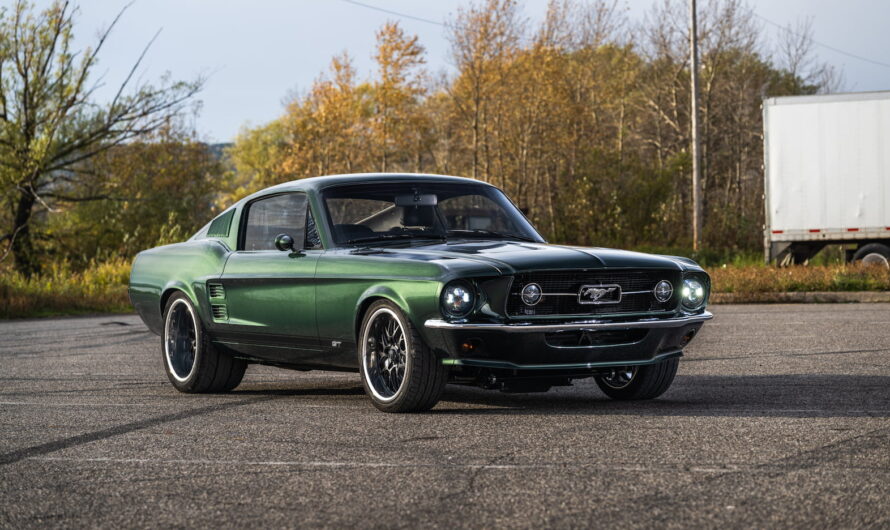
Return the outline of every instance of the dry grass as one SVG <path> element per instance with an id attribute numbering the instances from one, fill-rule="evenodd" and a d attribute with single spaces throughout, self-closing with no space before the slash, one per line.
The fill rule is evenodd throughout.
<path id="1" fill-rule="evenodd" d="M 74 272 L 65 264 L 54 264 L 40 276 L 28 279 L 8 268 L 0 268 L 0 319 L 21 318 L 94 313 L 133 312 L 127 294 L 130 266 L 130 260 L 118 259 L 96 265 L 82 272 Z"/>
<path id="2" fill-rule="evenodd" d="M 714 293 L 770 293 L 827 291 L 831 292 L 846 291 L 890 291 L 890 271 L 883 267 L 850 265 L 829 265 L 827 266 L 798 266 L 782 268 L 767 266 L 725 266 L 707 270 L 711 275 Z"/>

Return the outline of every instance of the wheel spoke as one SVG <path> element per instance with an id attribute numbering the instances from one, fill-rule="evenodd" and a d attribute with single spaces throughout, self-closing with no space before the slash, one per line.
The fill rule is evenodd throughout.
<path id="1" fill-rule="evenodd" d="M 637 371 L 637 367 L 623 367 L 610 370 L 608 374 L 601 376 L 601 381 L 611 388 L 619 389 L 628 386 L 633 381 Z"/>
<path id="2" fill-rule="evenodd" d="M 372 315 L 371 320 L 367 325 L 364 356 L 367 382 L 381 399 L 391 399 L 400 389 L 406 373 L 406 357 L 407 343 L 401 323 L 389 310 L 383 309 Z"/>

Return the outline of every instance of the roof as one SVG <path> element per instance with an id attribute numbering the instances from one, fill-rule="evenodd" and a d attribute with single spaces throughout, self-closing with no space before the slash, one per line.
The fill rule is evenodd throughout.
<path id="1" fill-rule="evenodd" d="M 421 181 L 443 183 L 491 185 L 483 181 L 469 178 L 431 174 L 403 173 L 358 173 L 352 174 L 328 175 L 295 180 L 279 184 L 260 190 L 242 198 L 228 208 L 234 208 L 260 197 L 273 193 L 294 191 L 311 192 L 318 192 L 331 186 L 357 184 L 376 182 L 416 182 Z"/>
<path id="2" fill-rule="evenodd" d="M 449 183 L 469 183 L 490 185 L 482 181 L 468 178 L 444 175 L 409 173 L 357 173 L 351 174 L 320 176 L 296 180 L 276 185 L 261 191 L 265 193 L 270 190 L 283 191 L 298 191 L 320 190 L 331 186 L 380 182 L 415 182 L 420 181 Z"/>
<path id="3" fill-rule="evenodd" d="M 785 96 L 766 98 L 764 101 L 766 106 L 795 104 L 839 102 L 890 99 L 890 91 L 881 91 L 859 92 L 807 95 Z"/>

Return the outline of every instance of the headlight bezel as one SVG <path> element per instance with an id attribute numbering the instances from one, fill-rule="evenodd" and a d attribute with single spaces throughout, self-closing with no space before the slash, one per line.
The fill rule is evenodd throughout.
<path id="1" fill-rule="evenodd" d="M 681 309 L 686 312 L 696 312 L 704 309 L 707 305 L 709 299 L 710 289 L 710 283 L 707 277 L 699 274 L 690 274 L 683 277 L 679 291 L 680 303 Z M 695 300 L 690 301 L 690 295 L 695 295 L 698 291 L 698 296 L 695 296 Z"/>
<path id="2" fill-rule="evenodd" d="M 443 316 L 450 319 L 464 319 L 471 315 L 475 309 L 479 298 L 477 291 L 473 282 L 466 280 L 457 279 L 449 282 L 443 286 L 439 298 L 439 309 Z M 469 297 L 464 303 L 465 309 L 458 311 L 452 311 L 453 303 L 446 300 L 449 294 L 454 295 L 456 289 L 461 289 L 464 294 L 457 295 L 462 299 Z"/>

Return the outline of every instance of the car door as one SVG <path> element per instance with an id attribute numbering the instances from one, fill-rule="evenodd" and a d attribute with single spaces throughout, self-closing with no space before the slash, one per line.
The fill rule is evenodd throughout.
<path id="1" fill-rule="evenodd" d="M 316 297 L 315 274 L 319 256 L 322 251 L 316 237 L 314 241 L 307 241 L 306 228 L 310 213 L 306 194 L 301 192 L 288 192 L 259 198 L 247 204 L 242 214 L 237 250 L 231 254 L 225 265 L 221 280 L 224 289 L 228 316 L 221 338 L 232 348 L 247 355 L 285 362 L 296 362 L 319 355 L 316 315 Z M 276 238 L 282 234 L 289 235 L 295 243 L 294 249 L 282 251 L 276 248 Z"/>

